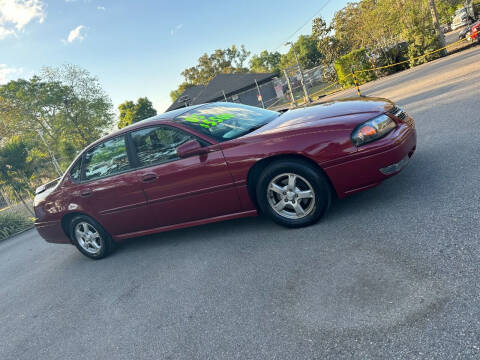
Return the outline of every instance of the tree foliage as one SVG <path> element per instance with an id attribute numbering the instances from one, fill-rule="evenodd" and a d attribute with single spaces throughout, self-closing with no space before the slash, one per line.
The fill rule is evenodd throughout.
<path id="1" fill-rule="evenodd" d="M 120 129 L 127 126 L 137 122 L 151 117 L 157 115 L 157 111 L 153 107 L 152 103 L 147 97 L 143 97 L 138 99 L 136 103 L 132 101 L 126 101 L 120 105 L 119 105 L 118 109 L 120 113 L 119 117 L 118 128 Z"/>
<path id="2" fill-rule="evenodd" d="M 268 52 L 266 49 L 257 55 L 253 55 L 250 61 L 250 71 L 257 73 L 273 73 L 280 74 L 280 63 L 282 55 L 278 52 Z"/>
<path id="3" fill-rule="evenodd" d="M 224 49 L 218 49 L 209 55 L 206 53 L 201 56 L 198 60 L 198 64 L 193 67 L 185 69 L 181 74 L 185 79 L 187 83 L 198 85 L 207 85 L 210 80 L 218 73 L 233 73 L 246 72 L 249 70 L 243 66 L 250 53 L 243 45 L 238 49 L 234 44 L 230 48 Z"/>
<path id="4" fill-rule="evenodd" d="M 339 81 L 342 86 L 349 86 L 354 85 L 354 80 L 352 75 L 352 71 L 357 71 L 371 68 L 371 64 L 369 58 L 365 49 L 357 49 L 339 58 L 335 62 L 335 69 L 337 73 Z M 360 85 L 368 81 L 375 79 L 375 74 L 372 72 L 363 72 L 356 75 Z"/>
<path id="5" fill-rule="evenodd" d="M 317 47 L 317 42 L 314 37 L 306 35 L 300 35 L 298 39 L 284 56 L 282 56 L 280 63 L 280 67 L 283 69 L 295 65 L 297 62 L 295 56 L 295 52 L 297 56 L 300 64 L 304 69 L 308 69 L 318 65 L 321 63 L 322 54 L 320 52 Z"/>
<path id="6" fill-rule="evenodd" d="M 324 67 L 324 75 L 326 79 L 332 82 L 336 80 L 337 76 L 331 65 L 333 64 L 335 60 L 349 52 L 350 48 L 348 44 L 343 40 L 338 38 L 332 33 L 333 29 L 332 25 L 327 26 L 327 22 L 320 17 L 318 17 L 313 20 L 312 27 L 312 36 L 317 42 L 318 51 L 322 54 L 321 62 Z"/>
<path id="7" fill-rule="evenodd" d="M 36 159 L 29 152 L 28 147 L 25 141 L 21 140 L 19 136 L 14 136 L 6 141 L 0 149 L 0 187 L 6 189 L 25 205 L 26 209 L 33 215 L 33 214 L 23 199 L 24 196 L 29 196 L 33 194 L 32 181 L 34 177 L 34 168 L 33 164 Z"/>
<path id="8" fill-rule="evenodd" d="M 171 91 L 170 96 L 174 102 L 188 87 L 196 85 L 207 85 L 214 76 L 219 73 L 237 73 L 248 72 L 249 69 L 244 66 L 245 63 L 250 54 L 242 44 L 239 48 L 233 45 L 229 48 L 216 50 L 210 54 L 204 53 L 198 60 L 198 64 L 184 70 L 181 74 L 185 80 L 177 89 Z"/>
<path id="9" fill-rule="evenodd" d="M 186 83 L 188 82 L 184 82 L 180 84 L 177 89 L 171 91 L 170 93 L 170 97 L 173 103 L 174 102 L 175 102 L 179 96 L 189 88 L 195 86 L 194 84 Z"/>
<path id="10" fill-rule="evenodd" d="M 37 75 L 28 80 L 22 79 L 11 81 L 0 87 L 0 183 L 6 190 L 19 196 L 23 194 L 32 194 L 34 187 L 58 175 L 53 164 L 56 159 L 64 170 L 81 149 L 103 135 L 112 128 L 114 117 L 113 108 L 110 98 L 105 94 L 96 78 L 90 75 L 87 71 L 76 66 L 67 65 L 57 68 L 46 67 Z"/>
<path id="11" fill-rule="evenodd" d="M 44 68 L 40 74 L 33 77 L 29 80 L 19 79 L 0 86 L 0 138 L 8 138 L 17 135 L 41 151 L 45 152 L 49 149 L 69 163 L 76 152 L 101 136 L 112 126 L 113 120 L 112 104 L 109 98 L 103 91 L 97 79 L 91 76 L 87 71 L 77 67 L 68 65 L 57 68 Z"/>
<path id="12" fill-rule="evenodd" d="M 436 6 L 440 23 L 443 24 L 451 24 L 454 15 L 457 9 L 465 3 L 465 0 L 436 0 Z"/>
<path id="13" fill-rule="evenodd" d="M 365 48 L 371 57 L 373 51 L 383 52 L 383 56 L 388 57 L 388 51 L 401 42 L 406 42 L 408 46 L 408 55 L 413 65 L 426 61 L 424 58 L 415 60 L 413 58 L 427 52 L 439 48 L 439 42 L 435 34 L 431 15 L 427 0 L 362 0 L 356 3 L 350 3 L 335 14 L 332 23 L 335 35 L 340 40 L 346 42 L 351 49 Z"/>

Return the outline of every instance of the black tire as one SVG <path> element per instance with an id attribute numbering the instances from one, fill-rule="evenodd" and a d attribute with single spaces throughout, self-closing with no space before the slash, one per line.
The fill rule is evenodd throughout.
<path id="1" fill-rule="evenodd" d="M 100 224 L 90 217 L 85 215 L 79 215 L 72 219 L 69 226 L 69 231 L 72 242 L 82 254 L 92 259 L 101 259 L 109 255 L 114 250 L 114 243 L 111 237 L 105 229 Z M 95 250 L 92 244 L 91 250 L 87 251 L 85 247 L 90 248 L 90 246 L 83 245 L 82 247 L 81 242 L 86 243 L 81 239 L 77 239 L 78 235 L 75 230 L 76 230 L 77 226 L 81 229 L 85 229 L 85 224 L 89 224 L 87 231 L 89 231 L 93 234 L 92 228 L 98 233 L 98 237 L 95 236 L 95 244 L 101 248 Z"/>
<path id="2" fill-rule="evenodd" d="M 287 227 L 296 228 L 310 225 L 318 221 L 327 211 L 330 206 L 332 198 L 332 193 L 330 185 L 324 174 L 319 169 L 305 161 L 299 160 L 279 160 L 266 167 L 260 175 L 257 183 L 256 190 L 257 202 L 262 212 L 270 217 L 274 222 Z M 309 191 L 313 190 L 314 195 L 313 199 L 286 199 L 291 195 L 290 191 L 280 194 L 275 192 L 269 191 L 269 187 L 272 181 L 276 181 L 277 177 L 282 182 L 282 176 L 288 174 L 297 174 L 298 188 L 305 187 Z M 295 212 L 298 217 L 297 211 L 293 208 L 295 201 L 303 208 L 305 206 L 310 209 L 308 214 L 306 210 L 302 218 L 290 218 L 277 212 L 273 209 L 274 203 L 279 199 L 284 199 L 288 202 L 284 208 L 283 212 Z"/>

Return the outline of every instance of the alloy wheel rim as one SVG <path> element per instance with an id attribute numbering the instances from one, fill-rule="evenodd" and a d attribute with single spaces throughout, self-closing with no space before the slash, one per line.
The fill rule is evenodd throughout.
<path id="1" fill-rule="evenodd" d="M 286 218 L 296 220 L 304 218 L 313 212 L 315 208 L 315 192 L 310 182 L 300 175 L 293 173 L 282 173 L 270 181 L 267 188 L 267 196 L 269 204 L 276 214 Z"/>
<path id="2" fill-rule="evenodd" d="M 86 222 L 79 222 L 75 227 L 74 231 L 76 239 L 79 245 L 86 251 L 91 254 L 96 254 L 100 252 L 102 245 L 102 238 L 97 229 L 92 225 Z"/>

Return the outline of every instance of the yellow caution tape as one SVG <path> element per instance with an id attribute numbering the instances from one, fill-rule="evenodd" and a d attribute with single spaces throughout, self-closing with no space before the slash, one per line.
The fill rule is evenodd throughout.
<path id="1" fill-rule="evenodd" d="M 419 59 L 438 52 L 446 49 L 452 46 L 461 42 L 466 41 L 466 40 L 467 39 L 463 38 L 459 40 L 446 46 L 430 52 L 428 52 L 424 54 L 410 59 L 396 63 L 384 66 L 361 70 L 356 70 L 355 73 L 360 73 L 384 69 L 396 66 L 401 64 L 408 63 L 413 60 Z"/>

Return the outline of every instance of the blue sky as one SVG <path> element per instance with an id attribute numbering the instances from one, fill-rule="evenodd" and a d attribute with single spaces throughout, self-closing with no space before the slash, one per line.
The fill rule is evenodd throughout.
<path id="1" fill-rule="evenodd" d="M 185 68 L 195 65 L 198 58 L 204 53 L 234 45 L 244 45 L 253 54 L 264 50 L 284 52 L 288 49 L 281 45 L 286 41 L 311 32 L 311 21 L 292 37 L 297 29 L 322 8 L 320 14 L 329 21 L 335 12 L 346 4 L 348 0 L 304 0 L 300 3 L 292 0 L 258 1 L 247 0 L 237 1 L 217 1 L 104 0 L 0 0 L 0 83 L 20 77 L 29 77 L 40 70 L 42 66 L 56 66 L 67 63 L 79 65 L 97 76 L 116 107 L 125 100 L 133 100 L 146 95 L 160 113 L 170 104 L 169 92 L 183 80 L 180 73 Z"/>

